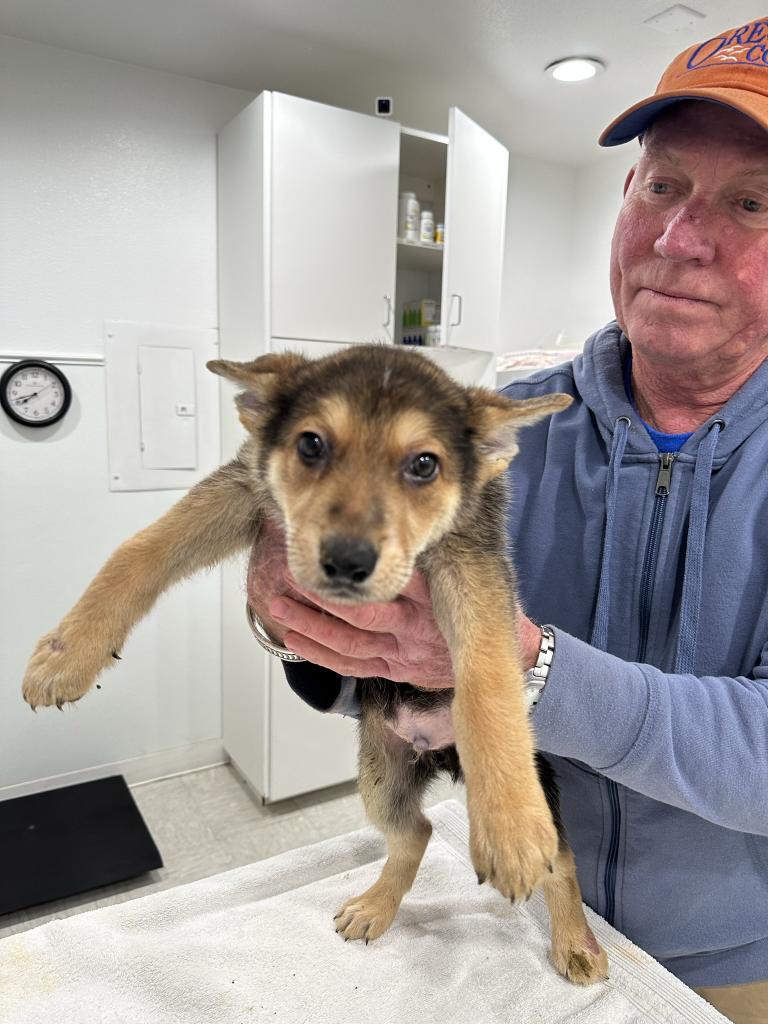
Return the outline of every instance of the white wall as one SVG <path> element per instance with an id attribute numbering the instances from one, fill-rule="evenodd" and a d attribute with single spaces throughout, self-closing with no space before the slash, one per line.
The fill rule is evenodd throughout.
<path id="1" fill-rule="evenodd" d="M 510 158 L 505 257 L 502 288 L 501 326 L 499 352 L 552 346 L 566 321 L 575 196 L 575 173 L 573 169 L 511 154 Z"/>
<path id="2" fill-rule="evenodd" d="M 622 202 L 624 182 L 628 171 L 638 158 L 639 148 L 636 143 L 630 143 L 600 155 L 601 159 L 575 173 L 573 241 L 569 262 L 570 268 L 566 320 L 567 344 L 579 346 L 590 334 L 614 317 L 609 282 L 610 250 L 615 221 Z"/>
<path id="3" fill-rule="evenodd" d="M 102 689 L 63 714 L 49 710 L 33 715 L 19 695 L 23 667 L 38 635 L 58 622 L 114 546 L 152 520 L 181 495 L 177 491 L 117 494 L 108 491 L 102 321 L 120 319 L 213 328 L 217 321 L 215 133 L 251 98 L 248 93 L 0 36 L 0 358 L 12 355 L 92 355 L 85 363 L 65 366 L 75 394 L 72 411 L 60 425 L 32 434 L 0 415 L 0 459 L 3 474 L 0 644 L 3 672 L 0 693 L 0 798 L 44 787 L 47 777 L 59 784 L 105 774 L 105 765 L 117 765 L 131 781 L 216 760 L 220 755 L 220 597 L 218 572 L 179 587 L 136 632 L 118 666 L 104 677 Z"/>
<path id="4" fill-rule="evenodd" d="M 614 317 L 609 284 L 610 243 L 626 174 L 637 157 L 637 146 L 632 144 L 602 153 L 596 162 L 579 170 L 511 154 L 500 352 L 553 346 L 558 342 L 567 348 L 579 348 L 590 334 Z"/>

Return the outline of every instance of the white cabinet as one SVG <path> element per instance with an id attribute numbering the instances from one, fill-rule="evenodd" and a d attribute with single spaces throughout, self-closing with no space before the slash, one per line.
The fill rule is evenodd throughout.
<path id="1" fill-rule="evenodd" d="M 396 338 L 421 336 L 422 331 L 403 322 L 404 305 L 425 297 L 439 303 L 442 340 L 447 347 L 496 353 L 498 341 L 508 177 L 508 154 L 507 149 L 455 107 L 449 113 L 449 136 L 438 136 L 405 128 L 401 129 L 400 191 L 413 191 L 422 206 L 433 210 L 435 221 L 445 224 L 445 245 L 437 246 L 398 243 L 397 309 L 400 331 Z"/>
<path id="2" fill-rule="evenodd" d="M 414 332 L 403 326 L 403 303 L 428 297 L 441 304 L 444 346 L 423 351 L 464 383 L 494 384 L 504 238 L 507 180 L 507 151 L 458 110 L 451 110 L 448 137 L 403 128 L 394 122 L 265 91 L 224 128 L 219 137 L 219 263 L 220 357 L 247 360 L 267 351 L 289 349 L 319 355 L 345 344 L 374 341 L 397 342 Z M 245 778 L 266 800 L 277 800 L 351 779 L 355 772 L 355 730 L 353 721 L 310 711 L 288 688 L 280 664 L 261 652 L 245 623 L 244 565 L 229 566 L 223 572 L 223 745 Z M 397 242 L 398 197 L 403 190 L 415 191 L 445 225 L 446 246 L 402 245 Z M 243 437 L 232 404 L 233 389 L 222 383 L 222 456 L 231 458 Z"/>
<path id="3" fill-rule="evenodd" d="M 222 721 L 223 745 L 242 777 L 267 801 L 276 801 L 350 780 L 356 774 L 356 722 L 337 715 L 322 715 L 302 702 L 288 686 L 281 663 L 263 650 L 253 638 L 245 621 L 245 560 L 225 564 L 222 575 Z"/>
<path id="4" fill-rule="evenodd" d="M 221 350 L 252 356 L 269 349 L 274 338 L 344 343 L 399 341 L 414 332 L 403 327 L 403 302 L 430 297 L 441 304 L 443 339 L 450 347 L 496 352 L 505 230 L 508 151 L 456 108 L 450 110 L 448 137 L 406 129 L 393 122 L 277 93 L 264 92 L 227 125 L 219 135 L 219 243 Z M 404 245 L 397 242 L 398 195 L 412 189 L 445 225 L 445 246 Z"/>
<path id="5" fill-rule="evenodd" d="M 446 235 L 442 289 L 442 320 L 447 344 L 451 346 L 496 351 L 499 331 L 503 255 L 505 242 L 505 220 L 507 200 L 508 152 L 501 144 L 456 108 L 451 108 L 450 115 L 445 223 Z"/>
<path id="6" fill-rule="evenodd" d="M 390 306 L 394 300 L 398 170 L 399 126 L 388 121 L 284 95 L 272 94 L 271 297 L 272 317 L 271 332 L 273 337 L 351 342 L 392 339 Z"/>

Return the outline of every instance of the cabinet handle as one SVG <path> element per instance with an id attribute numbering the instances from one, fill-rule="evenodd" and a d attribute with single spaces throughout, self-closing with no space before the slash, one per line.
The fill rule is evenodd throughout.
<path id="1" fill-rule="evenodd" d="M 384 323 L 383 322 L 383 327 L 388 328 L 392 319 L 392 303 L 390 295 L 384 295 L 383 297 L 387 307 L 387 317 Z"/>
<path id="2" fill-rule="evenodd" d="M 461 324 L 463 312 L 463 300 L 461 295 L 457 293 L 451 293 L 451 299 L 458 299 L 458 318 L 450 323 L 449 326 L 453 327 Z"/>

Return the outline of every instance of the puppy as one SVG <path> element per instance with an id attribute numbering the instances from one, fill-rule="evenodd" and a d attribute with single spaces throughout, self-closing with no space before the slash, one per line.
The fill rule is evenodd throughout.
<path id="1" fill-rule="evenodd" d="M 584 985 L 607 976 L 607 959 L 585 922 L 572 854 L 564 836 L 552 772 L 536 751 L 525 705 L 517 648 L 513 572 L 506 553 L 504 472 L 515 453 L 517 429 L 568 406 L 570 397 L 556 394 L 517 402 L 485 389 L 462 387 L 421 354 L 390 346 L 357 346 L 316 361 L 293 354 L 268 354 L 247 364 L 215 360 L 207 367 L 241 386 L 236 405 L 249 436 L 235 459 L 198 484 L 165 515 L 118 548 L 59 626 L 39 640 L 23 680 L 23 696 L 32 707 L 78 701 L 116 657 L 133 627 L 171 584 L 252 545 L 265 517 L 275 517 L 285 530 L 289 568 L 303 587 L 338 603 L 384 602 L 396 598 L 418 566 L 428 582 L 436 619 L 452 654 L 455 691 L 425 691 L 376 679 L 359 684 L 362 704 L 359 783 L 368 815 L 387 837 L 388 857 L 380 878 L 368 891 L 346 903 L 335 920 L 344 938 L 374 939 L 387 929 L 415 876 L 432 830 L 419 801 L 433 773 L 445 768 L 466 780 L 472 860 L 480 881 L 487 880 L 513 902 L 543 886 L 552 921 L 552 960 L 559 973 Z M 433 715 L 450 704 L 456 746 L 419 754 L 392 729 L 399 711 L 413 704 Z"/>

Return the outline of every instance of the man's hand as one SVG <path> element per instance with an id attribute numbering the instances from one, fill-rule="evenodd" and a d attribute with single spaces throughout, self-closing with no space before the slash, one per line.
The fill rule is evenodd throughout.
<path id="1" fill-rule="evenodd" d="M 397 682 L 409 682 L 427 688 L 453 687 L 453 673 L 447 645 L 435 622 L 429 593 L 423 576 L 416 572 L 397 600 L 386 603 L 351 606 L 328 602 L 301 588 L 291 576 L 287 567 L 283 534 L 276 524 L 268 522 L 262 528 L 252 551 L 248 573 L 248 597 L 250 605 L 275 640 L 313 663 L 344 675 L 359 677 L 380 676 Z"/>
<path id="2" fill-rule="evenodd" d="M 377 676 L 397 682 L 408 682 L 424 688 L 445 688 L 454 686 L 453 670 L 447 644 L 434 619 L 429 591 L 423 576 L 416 571 L 405 589 L 394 601 L 353 606 L 328 602 L 301 588 L 287 569 L 283 534 L 275 524 L 267 523 L 262 529 L 252 551 L 248 574 L 248 594 L 250 605 L 274 639 L 311 662 L 343 675 L 361 678 Z M 520 613 L 519 630 L 523 668 L 530 668 L 535 662 L 541 637 L 541 630 Z"/>
<path id="3" fill-rule="evenodd" d="M 271 638 L 279 644 L 283 644 L 287 629 L 270 615 L 269 606 L 274 597 L 290 596 L 294 601 L 308 602 L 292 584 L 287 567 L 284 535 L 279 525 L 271 520 L 266 520 L 262 525 L 251 552 L 247 580 L 248 601 L 250 606 L 264 625 Z"/>
<path id="4" fill-rule="evenodd" d="M 287 596 L 270 601 L 270 614 L 289 630 L 285 637 L 286 646 L 315 664 L 324 666 L 342 675 L 361 677 L 378 676 L 398 682 L 408 682 L 425 688 L 446 688 L 454 685 L 452 665 L 446 642 L 435 622 L 429 593 L 423 576 L 416 571 L 404 590 L 394 601 L 354 606 L 326 602 L 303 591 L 293 582 L 302 601 L 308 598 L 315 602 L 314 609 Z"/>

